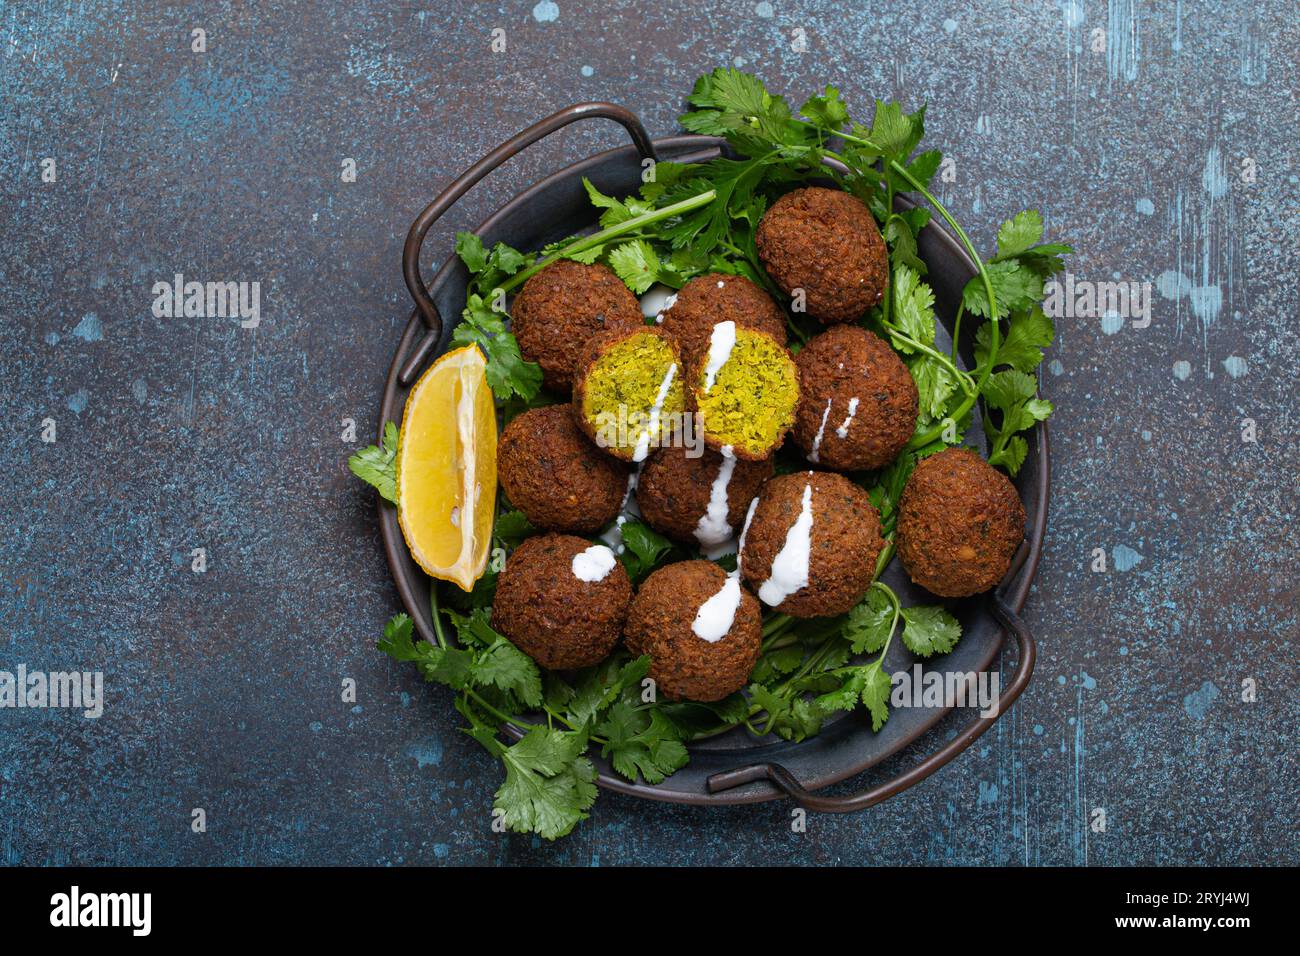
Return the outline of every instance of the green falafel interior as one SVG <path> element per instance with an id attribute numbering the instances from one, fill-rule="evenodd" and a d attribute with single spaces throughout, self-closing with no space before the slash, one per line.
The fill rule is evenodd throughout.
<path id="1" fill-rule="evenodd" d="M 729 338 L 734 343 L 725 356 L 715 363 L 712 354 L 698 366 L 692 386 L 696 406 L 706 442 L 717 449 L 728 448 L 738 456 L 751 460 L 763 460 L 771 455 L 793 423 L 799 394 L 797 370 L 786 349 L 765 333 L 739 328 L 733 325 Z"/>
<path id="2" fill-rule="evenodd" d="M 616 338 L 600 348 L 594 361 L 579 373 L 575 386 L 575 396 L 586 428 L 599 447 L 618 457 L 637 462 L 644 461 L 651 447 L 658 447 L 675 428 L 685 409 L 685 391 L 677 353 L 665 337 L 649 329 Z"/>
<path id="3" fill-rule="evenodd" d="M 734 155 L 691 166 L 660 161 L 636 195 L 608 197 L 586 183 L 601 227 L 595 233 L 554 243 L 532 257 L 499 243 L 489 250 L 469 232 L 458 235 L 456 249 L 471 274 L 465 310 L 452 340 L 483 348 L 502 424 L 527 408 L 564 399 L 543 392 L 541 370 L 510 333 L 506 305 L 509 293 L 550 262 L 565 258 L 607 265 L 638 296 L 656 282 L 676 290 L 698 275 L 742 274 L 788 308 L 786 319 L 795 352 L 821 327 L 768 276 L 756 250 L 755 233 L 768 208 L 792 188 L 830 183 L 865 202 L 888 248 L 888 280 L 880 301 L 850 319 L 877 334 L 897 352 L 917 385 L 919 412 L 914 434 L 897 459 L 874 472 L 853 475 L 879 513 L 883 541 L 873 582 L 845 615 L 801 620 L 764 610 L 760 655 L 744 691 L 706 704 L 661 700 L 644 684 L 652 659 L 619 649 L 601 663 L 575 672 L 545 672 L 494 626 L 491 614 L 501 560 L 494 559 L 469 595 L 433 582 L 431 601 L 436 643 L 418 640 L 405 613 L 390 619 L 378 649 L 416 665 L 426 680 L 451 687 L 468 733 L 502 762 L 505 777 L 493 803 L 507 828 L 555 840 L 585 818 L 596 797 L 593 748 L 627 779 L 657 783 L 689 761 L 688 741 L 736 729 L 796 742 L 813 735 L 834 712 L 864 709 L 876 731 L 888 720 L 892 679 L 885 660 L 895 637 L 917 658 L 948 653 L 961 636 L 958 621 L 941 606 L 905 607 L 879 576 L 892 560 L 900 497 L 918 460 L 962 442 L 979 401 L 992 464 L 1014 476 L 1027 455 L 1025 433 L 1050 414 L 1033 375 L 1055 333 L 1041 306 L 1044 282 L 1061 269 L 1069 245 L 1043 242 L 1043 219 L 1029 209 L 1001 224 L 995 254 L 984 259 L 928 186 L 943 160 L 937 149 L 915 153 L 924 133 L 924 107 L 908 115 L 898 103 L 876 102 L 870 122 L 855 122 L 834 86 L 795 108 L 752 75 L 721 68 L 697 80 L 680 124 L 691 133 L 725 137 Z M 728 361 L 715 370 L 714 389 L 696 389 L 695 374 L 668 376 L 671 352 L 655 334 L 636 335 L 607 350 L 592 367 L 578 405 L 587 422 L 623 406 L 643 412 L 680 412 L 689 384 L 716 443 L 754 452 L 785 432 L 798 395 L 797 380 L 759 337 L 739 336 Z M 961 368 L 956 350 L 937 346 L 934 298 L 916 242 L 933 210 L 947 223 L 978 268 L 964 292 L 951 340 L 974 329 L 975 366 Z M 674 544 L 626 512 L 606 534 L 634 583 L 670 563 L 701 557 L 691 544 Z M 492 541 L 501 557 L 537 530 L 502 497 Z M 386 449 L 367 449 L 357 475 L 383 489 Z M 625 439 L 608 449 L 626 460 L 635 456 L 637 441 Z M 924 204 L 895 206 L 902 194 L 917 195 Z M 722 555 L 717 563 L 734 574 L 735 555 Z"/>

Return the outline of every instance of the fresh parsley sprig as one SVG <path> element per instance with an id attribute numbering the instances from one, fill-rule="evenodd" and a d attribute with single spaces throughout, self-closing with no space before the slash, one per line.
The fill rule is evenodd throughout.
<path id="1" fill-rule="evenodd" d="M 395 463 L 398 444 L 398 428 L 394 422 L 386 422 L 379 446 L 372 445 L 360 450 L 349 457 L 348 465 L 353 474 L 376 489 L 383 498 L 391 503 L 396 504 L 396 486 Z"/>

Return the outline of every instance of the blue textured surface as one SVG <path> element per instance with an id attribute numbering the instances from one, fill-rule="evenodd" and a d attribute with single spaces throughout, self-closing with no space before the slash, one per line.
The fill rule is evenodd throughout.
<path id="1" fill-rule="evenodd" d="M 1 549 L 0 668 L 104 670 L 108 701 L 99 721 L 60 711 L 0 711 L 0 861 L 7 863 L 1192 863 L 1296 862 L 1297 753 L 1296 421 L 1300 31 L 1292 4 L 1140 2 L 700 3 L 558 3 L 5 4 L 0 10 L 0 205 L 8 222 L 0 269 L 6 503 Z M 929 105 L 929 142 L 957 159 L 942 197 L 987 248 L 999 218 L 1030 204 L 1080 251 L 1070 265 L 1081 278 L 1161 282 L 1148 329 L 1105 320 L 1061 320 L 1043 390 L 1054 403 L 1055 491 L 1045 557 L 1026 613 L 1042 647 L 1037 676 L 1020 704 L 956 763 L 902 796 L 858 816 L 809 818 L 807 834 L 792 834 L 786 805 L 690 810 L 602 793 L 591 819 L 558 845 L 491 833 L 489 807 L 500 769 L 462 733 L 446 694 L 372 649 L 397 601 L 378 544 L 372 496 L 345 472 L 344 418 L 369 441 L 387 362 L 409 309 L 398 263 L 409 220 L 451 176 L 517 129 L 572 100 L 609 99 L 636 109 L 655 136 L 671 133 L 684 91 L 699 72 L 734 62 L 798 98 L 831 81 L 859 106 L 876 94 Z M 445 256 L 452 230 L 476 223 L 515 191 L 571 158 L 621 142 L 616 126 L 595 123 L 548 139 L 471 193 L 425 246 Z M 197 279 L 261 281 L 262 324 L 253 330 L 226 319 L 153 317 L 151 286 L 178 273 Z M 1110 552 L 1109 572 L 1089 571 L 1094 547 Z M 189 570 L 194 547 L 207 548 L 207 573 Z M 190 832 L 193 807 L 207 810 L 207 833 Z M 1093 808 L 1106 809 L 1106 833 L 1087 829 Z M 356 679 L 357 704 L 340 702 L 343 679 Z M 194 27 L 207 30 L 207 52 L 190 51 Z M 492 28 L 505 29 L 507 52 L 490 51 Z M 1256 421 L 1258 442 L 1242 443 L 1242 418 Z M 57 442 L 40 441 L 44 418 L 57 420 Z M 42 182 L 42 159 L 53 157 L 58 180 Z M 356 159 L 356 182 L 340 180 L 346 157 Z M 1241 700 L 1244 679 L 1259 684 L 1255 703 Z"/>

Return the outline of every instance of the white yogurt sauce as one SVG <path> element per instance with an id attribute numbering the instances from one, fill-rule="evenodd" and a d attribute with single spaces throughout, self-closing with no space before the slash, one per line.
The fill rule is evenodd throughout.
<path id="1" fill-rule="evenodd" d="M 711 333 L 708 357 L 705 369 L 705 389 L 706 393 L 712 388 L 721 369 L 729 359 L 736 344 L 736 325 L 734 321 L 724 321 L 714 325 Z"/>
<path id="2" fill-rule="evenodd" d="M 849 399 L 848 408 L 848 414 L 844 421 L 836 430 L 836 435 L 841 439 L 846 439 L 849 427 L 855 416 L 860 403 L 858 397 L 853 397 Z"/>
<path id="3" fill-rule="evenodd" d="M 728 487 L 736 466 L 736 461 L 732 446 L 728 445 L 720 449 L 723 459 L 710 489 L 710 497 L 705 514 L 701 516 L 693 533 L 702 546 L 709 547 L 719 545 L 730 537 L 732 529 L 728 522 Z"/>
<path id="4" fill-rule="evenodd" d="M 737 574 L 739 575 L 741 571 L 741 565 L 746 536 L 753 518 L 759 499 L 756 495 L 750 502 L 738 541 L 737 552 Z"/>
<path id="5" fill-rule="evenodd" d="M 826 404 L 821 420 L 820 425 L 813 442 L 812 448 L 808 456 L 809 460 L 814 463 L 818 463 L 819 459 L 819 449 L 824 437 L 825 430 L 833 399 L 828 398 Z"/>
<path id="6" fill-rule="evenodd" d="M 603 545 L 594 545 L 574 556 L 572 563 L 572 573 L 580 580 L 587 583 L 595 583 L 605 579 L 617 562 L 615 555 L 609 548 Z"/>
<path id="7" fill-rule="evenodd" d="M 649 421 L 638 440 L 632 460 L 637 463 L 643 462 L 648 454 L 651 437 L 655 436 L 659 429 L 663 406 L 674 378 L 677 372 L 677 363 L 672 363 L 662 381 L 653 407 L 650 412 Z"/>
<path id="8" fill-rule="evenodd" d="M 671 307 L 676 298 L 676 294 L 672 288 L 661 283 L 656 283 L 641 296 L 639 300 L 642 314 L 644 318 L 659 317 Z"/>
<path id="9" fill-rule="evenodd" d="M 693 633 L 706 642 L 714 643 L 722 639 L 730 630 L 741 601 L 741 592 L 739 578 L 736 574 L 729 574 L 722 588 L 700 606 L 692 626 Z"/>
<path id="10" fill-rule="evenodd" d="M 770 606 L 778 606 L 790 596 L 808 585 L 813 521 L 812 506 L 812 488 L 810 483 L 805 485 L 800 513 L 794 524 L 788 531 L 784 544 L 773 561 L 769 578 L 761 587 L 758 595 L 762 601 Z"/>

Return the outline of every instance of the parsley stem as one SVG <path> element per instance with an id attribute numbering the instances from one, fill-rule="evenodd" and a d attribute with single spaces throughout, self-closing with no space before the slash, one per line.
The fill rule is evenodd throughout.
<path id="1" fill-rule="evenodd" d="M 673 204 L 641 214 L 601 230 L 589 236 L 580 238 L 552 254 L 541 259 L 529 267 L 514 274 L 498 288 L 507 293 L 556 260 L 602 245 L 612 239 L 638 230 L 645 226 L 689 212 L 708 204 L 716 198 L 716 190 L 711 189 Z"/>
<path id="2" fill-rule="evenodd" d="M 790 615 L 782 614 L 774 614 L 763 626 L 761 635 L 765 638 L 777 635 L 787 628 L 794 620 Z"/>
<path id="3" fill-rule="evenodd" d="M 430 579 L 430 609 L 435 636 L 440 647 L 444 649 L 448 646 L 442 623 L 437 591 L 437 582 Z"/>
<path id="4" fill-rule="evenodd" d="M 939 200 L 899 162 L 891 159 L 889 167 L 926 199 L 954 231 L 976 265 L 977 271 L 984 285 L 989 304 L 990 326 L 990 347 L 986 361 L 977 366 L 978 377 L 975 393 L 968 394 L 956 411 L 948 417 L 957 422 L 973 407 L 995 364 L 1000 342 L 1000 328 L 995 295 L 990 275 L 981 256 L 977 252 L 965 231 Z M 914 437 L 908 447 L 923 447 L 942 435 L 944 428 L 942 424 L 919 436 Z"/>
<path id="5" fill-rule="evenodd" d="M 956 367 L 952 359 L 930 346 L 926 345 L 907 335 L 888 323 L 882 323 L 885 330 L 896 340 L 933 358 L 953 374 L 965 393 L 969 395 L 975 393 L 975 384 L 968 373 Z"/>

